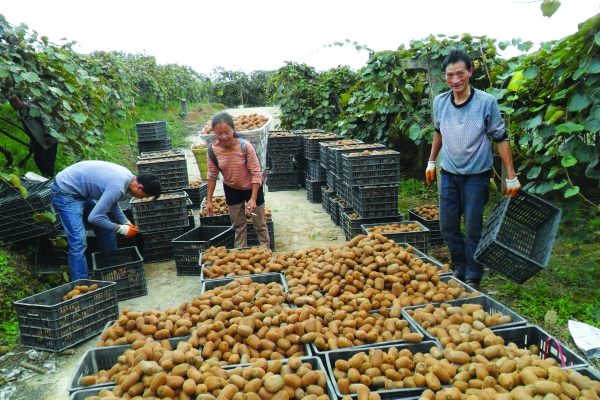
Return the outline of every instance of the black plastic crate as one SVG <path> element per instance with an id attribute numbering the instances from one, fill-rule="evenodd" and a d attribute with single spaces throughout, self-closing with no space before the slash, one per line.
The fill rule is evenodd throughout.
<path id="1" fill-rule="evenodd" d="M 307 200 L 311 203 L 321 203 L 321 187 L 327 182 L 323 181 L 316 181 L 312 179 L 307 178 L 305 183 L 307 192 Z"/>
<path id="2" fill-rule="evenodd" d="M 330 170 L 339 177 L 341 176 L 342 168 L 342 155 L 352 153 L 365 151 L 382 150 L 386 148 L 384 145 L 378 144 L 358 144 L 354 145 L 349 145 L 338 147 L 332 148 L 329 152 L 329 165 L 328 170 Z"/>
<path id="3" fill-rule="evenodd" d="M 495 332 L 504 329 L 512 329 L 523 326 L 528 322 L 525 319 L 510 309 L 490 297 L 483 295 L 480 296 L 452 300 L 444 302 L 458 307 L 464 304 L 477 304 L 482 305 L 482 310 L 490 314 L 497 313 L 510 316 L 513 322 L 499 325 L 488 327 Z M 403 307 L 402 312 L 406 319 L 413 319 L 408 312 L 410 310 L 414 311 L 420 308 L 423 308 L 427 305 L 419 305 L 417 306 Z M 430 334 L 427 330 L 423 328 L 417 323 L 422 334 L 429 339 L 433 340 L 437 340 L 437 338 Z"/>
<path id="4" fill-rule="evenodd" d="M 328 170 L 326 172 L 326 180 L 328 187 L 335 191 L 337 191 L 338 183 L 339 179 L 332 171 Z"/>
<path id="5" fill-rule="evenodd" d="M 203 217 L 199 217 L 199 226 L 224 226 L 232 224 L 231 219 L 229 214 L 221 214 L 223 215 L 218 215 Z"/>
<path id="6" fill-rule="evenodd" d="M 344 146 L 345 145 L 362 144 L 363 142 L 359 140 L 355 139 L 344 139 L 331 142 L 320 142 L 319 145 L 320 151 L 320 155 L 319 159 L 320 163 L 323 168 L 328 169 L 329 167 L 329 151 L 331 148 Z"/>
<path id="7" fill-rule="evenodd" d="M 134 224 L 139 227 L 140 232 L 160 231 L 189 226 L 187 207 L 187 194 L 184 192 L 175 192 L 168 195 L 177 197 L 160 196 L 157 200 L 143 201 L 136 199 L 131 200 Z"/>
<path id="8" fill-rule="evenodd" d="M 475 253 L 475 259 L 481 264 L 516 283 L 522 284 L 547 266 L 551 253 L 553 244 L 561 217 L 561 210 L 555 206 L 521 189 L 515 197 L 504 198 L 490 213 L 485 224 L 480 242 Z"/>
<path id="9" fill-rule="evenodd" d="M 425 226 L 430 230 L 430 241 L 429 239 L 430 249 L 445 246 L 445 242 L 440 229 L 439 218 L 435 219 L 428 219 L 424 218 L 416 213 L 414 208 L 407 211 L 409 220 L 415 220 L 419 222 Z"/>
<path id="10" fill-rule="evenodd" d="M 342 394 L 339 389 L 337 382 L 333 373 L 336 361 L 341 359 L 348 360 L 357 353 L 365 352 L 368 356 L 370 349 L 359 348 L 357 349 L 351 348 L 328 351 L 325 355 L 325 361 L 329 378 L 332 382 L 337 398 L 340 399 L 347 396 L 355 400 L 357 399 L 357 393 Z M 418 343 L 400 343 L 388 345 L 372 346 L 374 348 L 387 352 L 390 348 L 395 348 L 399 350 L 408 349 L 413 355 L 420 352 L 424 354 L 429 353 L 432 347 L 436 347 L 443 351 L 443 348 L 435 341 L 425 341 Z M 376 387 L 370 387 L 371 391 L 378 394 L 383 398 L 404 399 L 412 397 L 418 397 L 428 387 L 405 388 L 385 390 L 385 389 L 376 390 Z M 441 387 L 449 387 L 452 385 L 444 385 Z"/>
<path id="11" fill-rule="evenodd" d="M 590 364 L 575 351 L 571 349 L 550 335 L 538 326 L 534 325 L 527 325 L 525 326 L 494 330 L 494 334 L 503 338 L 506 344 L 511 342 L 515 343 L 520 349 L 529 349 L 531 345 L 538 345 L 539 351 L 538 356 L 543 359 L 552 358 L 556 359 L 559 365 L 563 365 L 569 368 L 585 367 Z M 562 351 L 562 358 L 559 346 Z M 503 327 L 502 324 L 497 327 Z"/>
<path id="12" fill-rule="evenodd" d="M 149 232 L 141 234 L 144 244 L 144 263 L 152 263 L 165 261 L 174 259 L 174 256 L 172 240 L 182 235 L 183 233 L 183 227 L 170 230 Z"/>
<path id="13" fill-rule="evenodd" d="M 363 205 L 385 203 L 391 202 L 392 203 L 398 203 L 398 184 L 393 184 L 391 185 L 373 185 L 358 187 L 354 188 L 353 196 L 357 205 Z"/>
<path id="14" fill-rule="evenodd" d="M 11 189 L 4 190 L 0 199 L 0 241 L 4 242 L 5 244 L 22 240 L 34 238 L 55 232 L 62 227 L 60 220 L 51 200 L 51 190 L 44 185 L 37 185 L 28 189 L 28 195 L 26 199 L 21 196 L 20 192 L 16 192 Z M 56 222 L 37 222 L 33 220 L 33 214 L 37 213 L 41 213 L 48 212 L 56 216 Z"/>
<path id="15" fill-rule="evenodd" d="M 235 232 L 231 226 L 200 226 L 172 240 L 173 245 L 177 275 L 196 276 L 200 276 L 200 253 L 213 246 L 217 247 L 224 246 L 227 248 L 234 248 Z"/>
<path id="16" fill-rule="evenodd" d="M 274 136 L 270 133 L 267 140 L 267 154 L 273 155 L 278 154 L 282 155 L 287 154 L 295 155 L 299 154 L 300 147 L 300 143 L 298 135 L 284 136 Z"/>
<path id="17" fill-rule="evenodd" d="M 591 380 L 600 381 L 600 373 L 595 370 L 593 370 L 588 366 L 584 366 L 586 367 L 576 367 L 572 369 L 578 372 L 582 375 L 589 377 Z"/>
<path id="18" fill-rule="evenodd" d="M 207 195 L 207 191 L 208 185 L 205 181 L 201 186 L 187 187 L 183 189 L 185 193 L 187 193 L 188 197 L 192 203 L 192 209 L 200 209 L 202 201 Z"/>
<path id="19" fill-rule="evenodd" d="M 342 139 L 342 137 L 333 135 L 325 134 L 317 134 L 313 135 L 306 135 L 301 138 L 303 154 L 307 159 L 319 161 L 320 157 L 320 143 L 325 142 L 337 141 Z"/>
<path id="20" fill-rule="evenodd" d="M 397 243 L 407 243 L 411 245 L 426 254 L 429 252 L 429 229 L 417 221 L 402 221 L 397 223 L 398 225 L 402 224 L 403 225 L 414 224 L 418 225 L 421 230 L 420 231 L 402 232 L 381 232 L 381 234 L 388 239 L 394 240 Z M 369 229 L 377 226 L 388 225 L 386 224 L 379 224 L 366 224 L 362 225 L 362 229 L 365 235 L 370 234 Z"/>
<path id="21" fill-rule="evenodd" d="M 36 241 L 35 262 L 35 272 L 40 275 L 58 274 L 62 273 L 61 267 L 65 267 L 68 271 L 68 245 L 65 247 L 55 247 L 50 239 L 54 239 L 61 238 L 67 241 L 67 236 L 65 230 L 58 230 L 51 235 L 38 237 Z M 93 276 L 92 263 L 92 253 L 98 251 L 98 246 L 97 239 L 93 231 L 87 229 L 86 234 L 87 247 L 84 254 L 87 261 L 89 276 Z M 117 235 L 117 247 L 120 244 L 119 239 L 121 235 Z"/>
<path id="22" fill-rule="evenodd" d="M 289 154 L 269 154 L 269 165 L 272 173 L 294 173 L 294 159 L 293 154 L 287 153 Z"/>
<path id="23" fill-rule="evenodd" d="M 148 141 L 138 141 L 138 151 L 141 153 L 146 152 L 163 151 L 172 149 L 172 142 L 170 137 L 165 139 Z"/>
<path id="24" fill-rule="evenodd" d="M 350 218 L 349 214 L 352 213 L 339 211 L 339 217 L 340 225 L 347 239 L 350 240 L 356 236 L 363 234 L 363 231 L 361 225 L 368 224 L 377 224 L 396 223 L 402 221 L 402 215 L 400 214 L 394 217 L 374 218 Z"/>
<path id="25" fill-rule="evenodd" d="M 253 223 L 247 223 L 247 246 L 260 246 L 257 233 L 254 229 Z M 269 234 L 270 244 L 270 250 L 275 252 L 275 240 L 274 221 L 267 221 L 267 226 Z"/>
<path id="26" fill-rule="evenodd" d="M 336 192 L 342 200 L 352 205 L 353 201 L 353 191 L 351 187 L 346 184 L 343 180 L 338 180 L 336 188 L 337 186 Z"/>
<path id="27" fill-rule="evenodd" d="M 145 122 L 136 124 L 136 129 L 138 136 L 138 141 L 152 141 L 166 139 L 167 137 L 167 130 L 165 121 L 157 121 L 155 122 Z"/>
<path id="28" fill-rule="evenodd" d="M 186 158 L 179 156 L 177 157 L 173 157 L 141 160 L 137 162 L 138 173 L 154 173 L 159 179 L 161 183 L 161 187 L 163 191 L 178 190 L 189 186 L 189 181 Z"/>
<path id="29" fill-rule="evenodd" d="M 67 387 L 67 391 L 72 394 L 76 394 L 85 391 L 99 390 L 103 388 L 115 387 L 115 383 L 111 381 L 106 383 L 84 386 L 81 383 L 81 378 L 89 375 L 96 374 L 102 370 L 110 370 L 118 361 L 119 356 L 123 355 L 124 351 L 123 346 L 111 346 L 107 347 L 101 347 L 89 349 L 85 351 L 70 378 Z M 189 336 L 177 337 L 168 339 L 173 349 L 177 349 L 177 344 L 182 341 L 187 341 Z"/>
<path id="30" fill-rule="evenodd" d="M 342 154 L 342 170 L 338 173 L 341 179 L 349 186 L 385 185 L 390 184 L 397 184 L 400 179 L 400 154 L 397 152 L 352 156 L 353 153 Z"/>
<path id="31" fill-rule="evenodd" d="M 310 160 L 309 158 L 308 163 L 308 174 L 310 178 L 315 180 L 322 181 L 326 181 L 326 169 L 321 166 L 319 161 L 317 160 Z"/>
<path id="32" fill-rule="evenodd" d="M 331 221 L 335 224 L 339 226 L 340 222 L 339 221 L 338 202 L 340 201 L 339 197 L 335 196 L 328 199 L 329 202 L 330 216 Z"/>
<path id="33" fill-rule="evenodd" d="M 336 193 L 328 187 L 326 186 L 322 186 L 321 189 L 321 203 L 324 210 L 327 214 L 331 214 L 331 204 L 329 200 L 329 198 L 337 196 L 336 195 Z"/>
<path id="34" fill-rule="evenodd" d="M 205 293 L 218 287 L 226 286 L 228 284 L 238 279 L 249 277 L 253 283 L 266 284 L 273 283 L 277 283 L 281 285 L 285 293 L 289 293 L 289 288 L 286 280 L 283 274 L 276 272 L 268 272 L 270 273 L 254 274 L 250 274 L 216 278 L 210 278 L 202 274 L 202 283 L 200 295 Z"/>
<path id="35" fill-rule="evenodd" d="M 398 211 L 398 205 L 394 202 L 390 203 L 386 203 L 361 205 L 357 205 L 355 199 L 353 199 L 353 204 L 356 211 L 361 218 L 367 218 L 382 217 L 395 216 Z"/>
<path id="36" fill-rule="evenodd" d="M 92 253 L 93 267 L 96 279 L 106 281 L 113 281 L 117 283 L 116 289 L 119 301 L 146 295 L 148 294 L 145 272 L 141 255 L 137 247 L 130 247 L 121 249 Z"/>
<path id="37" fill-rule="evenodd" d="M 294 190 L 298 190 L 298 170 L 290 173 L 273 173 L 271 172 L 267 173 L 266 185 L 269 192 L 284 191 Z"/>
<path id="38" fill-rule="evenodd" d="M 117 318 L 118 314 L 117 284 L 113 282 L 105 282 L 93 280 L 77 280 L 15 302 L 14 306 L 17 314 L 22 346 L 57 352 L 62 351 L 101 332 L 106 323 Z M 77 286 L 90 286 L 95 284 L 99 285 L 97 289 L 68 300 L 63 300 L 63 297 Z"/>
<path id="39" fill-rule="evenodd" d="M 173 157 L 185 157 L 184 151 L 180 149 L 173 149 L 169 150 L 161 151 L 146 152 L 142 152 L 139 157 L 139 160 L 156 159 L 166 158 Z"/>

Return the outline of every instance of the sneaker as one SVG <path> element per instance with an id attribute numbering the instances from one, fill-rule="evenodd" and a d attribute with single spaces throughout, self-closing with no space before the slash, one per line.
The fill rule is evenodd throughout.
<path id="1" fill-rule="evenodd" d="M 480 290 L 480 284 L 477 282 L 473 281 L 469 281 L 465 283 L 475 290 L 478 291 Z"/>

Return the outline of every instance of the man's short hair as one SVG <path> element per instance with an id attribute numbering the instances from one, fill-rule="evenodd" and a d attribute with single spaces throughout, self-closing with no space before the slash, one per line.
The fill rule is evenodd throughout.
<path id="1" fill-rule="evenodd" d="M 446 57 L 443 62 L 442 67 L 443 72 L 445 72 L 448 65 L 455 64 L 460 62 L 464 62 L 468 71 L 472 68 L 472 65 L 471 59 L 465 51 L 456 49 L 452 49 Z"/>
<path id="2" fill-rule="evenodd" d="M 148 197 L 153 196 L 155 200 L 159 198 L 161 194 L 161 184 L 159 178 L 155 174 L 151 173 L 142 173 L 137 176 L 137 182 L 143 186 L 143 191 Z"/>

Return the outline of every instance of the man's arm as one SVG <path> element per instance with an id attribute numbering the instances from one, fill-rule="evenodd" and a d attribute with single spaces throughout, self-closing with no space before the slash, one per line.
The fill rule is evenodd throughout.
<path id="1" fill-rule="evenodd" d="M 89 214 L 88 221 L 93 224 L 107 230 L 117 231 L 118 225 L 110 220 L 107 216 L 107 214 L 113 207 L 123 195 L 123 188 L 116 186 L 108 186 L 98 201 L 96 205 Z"/>
<path id="2" fill-rule="evenodd" d="M 501 159 L 507 174 L 507 180 L 513 180 L 516 176 L 513 163 L 512 154 L 509 141 L 505 140 L 497 143 L 497 148 Z"/>
<path id="3" fill-rule="evenodd" d="M 433 140 L 432 145 L 431 153 L 430 154 L 429 161 L 435 161 L 437 157 L 442 146 L 442 137 L 440 133 L 436 131 L 435 131 Z"/>

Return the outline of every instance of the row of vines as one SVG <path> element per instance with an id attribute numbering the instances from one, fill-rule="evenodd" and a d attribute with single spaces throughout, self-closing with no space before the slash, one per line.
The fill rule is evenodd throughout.
<path id="1" fill-rule="evenodd" d="M 414 41 L 393 51 L 372 53 L 367 65 L 358 72 L 341 67 L 320 73 L 307 65 L 289 62 L 273 78 L 275 100 L 282 110 L 282 123 L 285 128 L 322 128 L 367 141 L 384 143 L 393 147 L 394 134 L 408 137 L 418 145 L 422 142 L 431 142 L 434 133 L 431 112 L 432 95 L 447 90 L 440 66 L 451 48 L 467 50 L 474 62 L 475 73 L 471 83 L 474 87 L 489 92 L 498 100 L 514 146 L 521 176 L 527 183 L 527 190 L 540 194 L 560 189 L 566 199 L 579 194 L 585 197 L 583 185 L 576 182 L 593 182 L 585 188 L 597 194 L 600 171 L 598 148 L 600 139 L 600 13 L 579 25 L 579 32 L 557 41 L 543 43 L 539 51 L 528 53 L 533 43 L 518 40 L 497 43 L 495 39 L 485 37 L 432 35 L 424 40 Z M 503 49 L 515 45 L 523 54 L 507 60 L 497 56 L 498 49 Z M 421 69 L 408 68 L 416 63 Z"/>
<path id="2" fill-rule="evenodd" d="M 0 14 L 0 96 L 5 102 L 12 90 L 21 92 L 27 101 L 37 101 L 51 122 L 51 134 L 60 140 L 62 148 L 69 148 L 77 159 L 94 155 L 105 157 L 103 147 L 98 145 L 103 139 L 103 130 L 107 128 L 122 129 L 135 121 L 136 104 L 142 103 L 163 106 L 170 102 L 185 99 L 189 102 L 218 102 L 228 106 L 249 105 L 262 105 L 269 101 L 268 81 L 275 71 L 256 71 L 250 74 L 228 71 L 216 67 L 210 75 L 200 74 L 189 67 L 172 64 L 163 65 L 157 64 L 155 57 L 144 54 L 128 54 L 120 52 L 97 52 L 87 55 L 78 53 L 73 49 L 77 42 L 67 41 L 59 45 L 24 25 L 14 26 Z M 0 110 L 0 136 L 4 143 L 8 137 L 15 138 L 20 126 L 14 112 L 5 104 L 4 111 Z M 3 151 L 7 159 L 11 156 Z"/>

